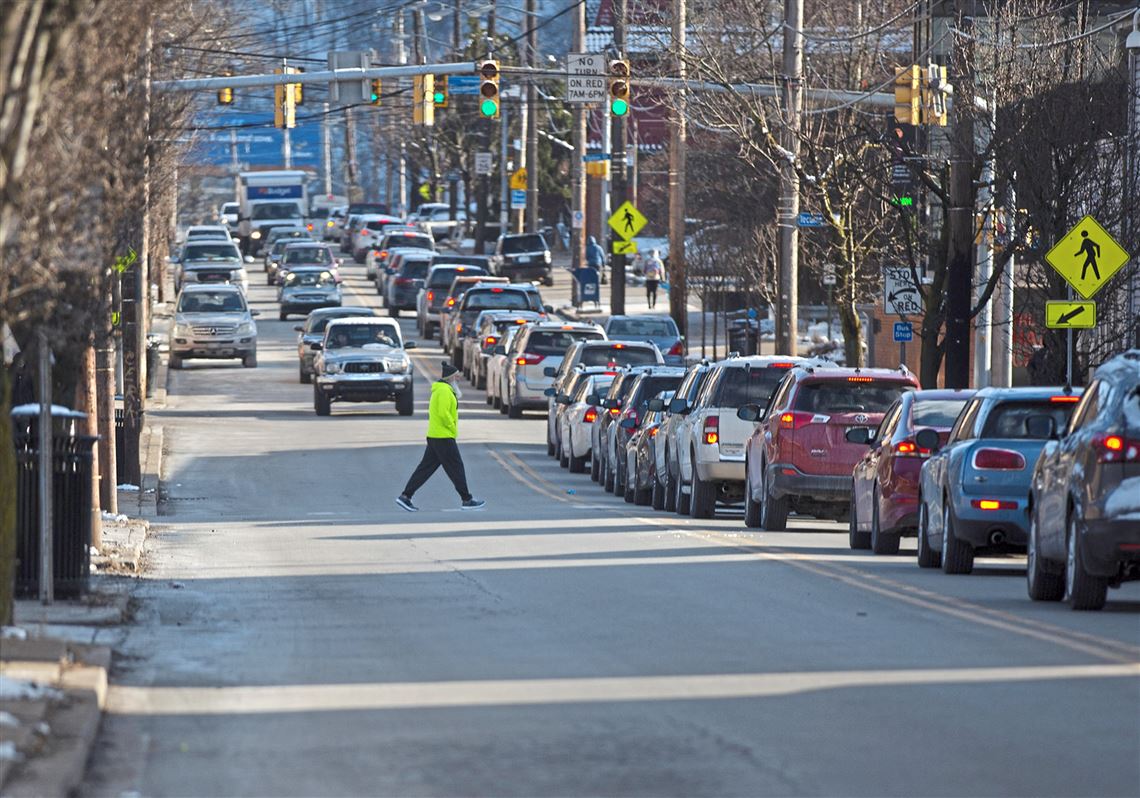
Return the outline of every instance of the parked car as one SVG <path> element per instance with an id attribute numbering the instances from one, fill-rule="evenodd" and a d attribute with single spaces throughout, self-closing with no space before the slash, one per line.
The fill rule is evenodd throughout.
<path id="1" fill-rule="evenodd" d="M 681 494 L 678 487 L 680 470 L 679 451 L 688 445 L 686 421 L 700 393 L 712 370 L 712 363 L 705 358 L 689 367 L 684 378 L 667 405 L 663 408 L 666 412 L 658 434 L 659 440 L 655 448 L 657 460 L 655 471 L 663 496 L 663 510 L 687 515 L 689 511 L 688 496 Z M 683 503 L 679 510 L 678 501 L 679 495 Z"/>
<path id="2" fill-rule="evenodd" d="M 608 338 L 612 340 L 633 341 L 647 341 L 653 343 L 662 351 L 666 365 L 684 365 L 684 341 L 673 319 L 666 315 L 648 315 L 628 316 L 618 315 L 609 317 L 604 326 Z"/>
<path id="3" fill-rule="evenodd" d="M 486 274 L 485 269 L 477 266 L 440 261 L 440 255 L 436 254 L 423 285 L 417 296 L 417 325 L 422 335 L 429 339 L 433 337 L 435 328 L 440 323 L 440 312 L 447 299 L 447 292 L 456 276 L 481 276 Z"/>
<path id="4" fill-rule="evenodd" d="M 275 285 L 277 281 L 277 273 L 287 245 L 295 243 L 317 243 L 313 239 L 305 237 L 279 237 L 272 245 L 268 245 L 264 259 L 267 285 Z"/>
<path id="5" fill-rule="evenodd" d="M 453 363 L 458 369 L 463 367 L 462 337 L 475 334 L 471 326 L 480 312 L 484 310 L 496 309 L 534 312 L 545 318 L 546 314 L 552 312 L 552 308 L 544 306 L 538 290 L 532 285 L 518 285 L 492 284 L 481 282 L 467 289 L 448 319 L 450 327 L 446 343 Z"/>
<path id="6" fill-rule="evenodd" d="M 573 384 L 560 402 L 565 408 L 559 416 L 560 432 L 559 436 L 562 455 L 566 458 L 568 470 L 573 473 L 582 473 L 592 455 L 592 427 L 605 411 L 595 400 L 607 393 L 617 374 L 613 371 L 598 371 L 594 373 L 585 372 Z"/>
<path id="7" fill-rule="evenodd" d="M 613 439 L 608 428 L 616 422 L 635 383 L 642 372 L 658 367 L 651 365 L 629 366 L 620 369 L 604 396 L 592 396 L 587 399 L 591 404 L 601 407 L 604 411 L 591 427 L 591 478 L 600 483 L 607 492 L 613 493 L 617 484 L 617 476 L 610 447 Z"/>
<path id="8" fill-rule="evenodd" d="M 372 317 L 376 315 L 375 309 L 361 307 L 342 307 L 317 309 L 310 312 L 304 324 L 295 326 L 294 330 L 298 331 L 297 349 L 299 364 L 299 381 L 303 384 L 311 384 L 313 365 L 318 348 L 312 346 L 323 342 L 325 329 L 331 321 L 339 318 Z"/>
<path id="9" fill-rule="evenodd" d="M 415 342 L 403 342 L 398 322 L 380 318 L 346 318 L 332 321 L 327 326 L 314 365 L 314 408 L 317 416 L 329 416 L 333 402 L 394 402 L 400 416 L 411 416 L 414 410 L 414 391 L 413 366 L 405 350 L 415 348 Z"/>
<path id="10" fill-rule="evenodd" d="M 1119 587 L 1123 582 L 1140 579 L 1140 348 L 1118 355 L 1097 368 L 1066 428 L 1052 430 L 1061 437 L 1047 441 L 1033 471 L 1029 499 L 1030 528 L 1028 544 L 1027 583 L 1029 596 L 1035 600 L 1058 600 L 1062 598 L 1075 610 L 1099 610 L 1106 604 L 1108 587 Z"/>
<path id="11" fill-rule="evenodd" d="M 945 574 L 967 574 L 973 570 L 975 551 L 981 549 L 1024 550 L 1028 541 L 1028 512 L 1030 482 L 1034 466 L 1053 430 L 1065 428 L 1080 397 L 1080 389 L 1039 388 L 986 388 L 977 392 L 960 414 L 943 447 L 933 431 L 920 430 L 916 435 L 917 444 L 934 452 L 921 467 L 918 530 L 918 562 L 921 567 L 937 567 L 940 563 Z"/>
<path id="12" fill-rule="evenodd" d="M 493 347 L 491 353 L 486 362 L 487 382 L 486 394 L 487 404 L 499 410 L 501 414 L 507 414 L 507 409 L 501 398 L 505 395 L 505 388 L 504 383 L 509 351 L 513 345 L 514 339 L 522 329 L 521 325 L 506 330 L 504 337 Z"/>
<path id="13" fill-rule="evenodd" d="M 491 259 L 491 272 L 498 276 L 507 277 L 513 282 L 539 280 L 546 286 L 553 285 L 551 266 L 552 259 L 550 249 L 542 235 L 538 233 L 500 235 Z"/>
<path id="14" fill-rule="evenodd" d="M 184 285 L 197 283 L 210 284 L 232 284 L 239 287 L 244 293 L 248 288 L 248 275 L 245 267 L 246 259 L 242 256 L 236 243 L 226 240 L 204 239 L 196 239 L 185 244 L 175 262 L 177 266 L 175 281 L 176 290 L 180 290 Z"/>
<path id="15" fill-rule="evenodd" d="M 259 312 L 250 310 L 243 291 L 237 285 L 188 283 L 180 292 L 177 299 L 170 348 L 169 368 L 181 369 L 185 360 L 196 358 L 213 359 L 241 359 L 243 367 L 250 368 L 257 367 L 257 329 L 254 318 Z"/>
<path id="16" fill-rule="evenodd" d="M 495 346 L 505 337 L 507 329 L 524 325 L 542 319 L 539 314 L 529 311 L 514 311 L 488 310 L 480 313 L 472 325 L 474 332 L 472 336 L 463 338 L 464 351 L 463 362 L 464 374 L 476 389 L 486 389 L 486 363 L 491 356 Z"/>
<path id="17" fill-rule="evenodd" d="M 614 494 L 626 494 L 632 502 L 631 486 L 627 482 L 628 470 L 626 460 L 628 442 L 640 427 L 648 412 L 648 403 L 662 391 L 674 391 L 679 385 L 685 374 L 685 368 L 673 366 L 661 366 L 642 369 L 624 400 L 619 414 L 607 430 L 607 438 L 603 441 L 607 458 L 612 464 L 611 468 L 614 474 Z"/>
<path id="18" fill-rule="evenodd" d="M 851 427 L 878 427 L 889 407 L 904 393 L 920 389 L 919 381 L 907 369 L 859 369 L 820 364 L 799 366 L 788 371 L 768 402 L 755 402 L 741 408 L 738 417 L 757 422 L 745 446 L 745 524 L 771 531 L 784 530 L 789 511 L 840 521 L 848 514 L 851 501 L 851 476 L 856 462 L 866 453 L 863 445 L 847 441 L 846 432 Z M 860 541 L 851 533 L 853 547 Z"/>
<path id="19" fill-rule="evenodd" d="M 283 321 L 293 314 L 306 314 L 317 308 L 338 307 L 343 303 L 340 287 L 329 270 L 323 267 L 297 267 L 288 272 L 278 293 L 279 311 L 279 319 Z"/>
<path id="20" fill-rule="evenodd" d="M 414 254 L 420 250 L 409 250 L 402 253 L 395 272 L 385 282 L 384 305 L 392 317 L 399 317 L 401 310 L 416 310 L 416 301 L 420 291 L 424 286 L 431 260 L 430 255 L 424 254 Z"/>
<path id="21" fill-rule="evenodd" d="M 604 340 L 604 333 L 598 325 L 587 322 L 566 322 L 536 321 L 521 332 L 514 345 L 512 357 L 507 364 L 505 404 L 509 418 L 520 418 L 524 409 L 548 408 L 547 390 L 552 386 L 553 376 L 569 347 L 578 340 Z M 474 292 L 469 291 L 465 298 L 465 306 Z"/>
<path id="22" fill-rule="evenodd" d="M 454 345 L 453 337 L 456 332 L 456 321 L 458 316 L 459 306 L 467 290 L 479 284 L 507 284 L 506 278 L 479 276 L 457 275 L 453 280 L 440 307 L 440 346 L 444 353 L 450 353 Z"/>
<path id="23" fill-rule="evenodd" d="M 640 424 L 636 426 L 626 446 L 626 473 L 624 497 L 626 501 L 639 505 L 650 505 L 656 499 L 662 504 L 653 509 L 663 509 L 663 494 L 655 487 L 659 484 L 655 473 L 657 460 L 655 451 L 661 423 L 665 415 L 665 404 L 672 398 L 674 391 L 661 391 L 651 402 L 654 406 L 648 409 Z M 627 425 L 627 421 L 623 420 L 620 424 Z"/>
<path id="24" fill-rule="evenodd" d="M 849 428 L 844 436 L 848 442 L 867 446 L 867 451 L 854 467 L 850 514 L 854 548 L 870 548 L 875 554 L 897 554 L 902 536 L 914 537 L 916 533 L 918 518 L 919 477 L 922 464 L 932 452 L 917 445 L 914 435 L 918 429 L 933 429 L 944 444 L 955 421 L 974 391 L 926 390 L 903 393 L 888 410 L 877 429 L 862 426 Z"/>

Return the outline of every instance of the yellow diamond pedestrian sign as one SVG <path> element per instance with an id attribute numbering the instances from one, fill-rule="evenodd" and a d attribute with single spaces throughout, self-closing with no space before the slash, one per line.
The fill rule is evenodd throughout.
<path id="1" fill-rule="evenodd" d="M 630 240 L 615 239 L 612 243 L 612 250 L 613 254 L 618 254 L 629 255 L 638 253 L 637 242 Z"/>
<path id="2" fill-rule="evenodd" d="M 1129 260 L 1130 256 L 1091 215 L 1087 215 L 1046 254 L 1046 261 L 1085 299 L 1092 299 L 1112 276 Z"/>
<path id="3" fill-rule="evenodd" d="M 527 171 L 525 167 L 524 168 L 520 168 L 513 172 L 510 178 L 510 188 L 516 190 L 523 190 L 527 189 Z"/>
<path id="4" fill-rule="evenodd" d="M 643 216 L 631 202 L 627 201 L 618 207 L 608 221 L 610 226 L 619 237 L 629 239 L 635 236 L 646 225 L 648 220 Z"/>
<path id="5" fill-rule="evenodd" d="M 1096 325 L 1096 303 L 1092 301 L 1046 301 L 1046 327 L 1053 329 L 1093 329 Z"/>

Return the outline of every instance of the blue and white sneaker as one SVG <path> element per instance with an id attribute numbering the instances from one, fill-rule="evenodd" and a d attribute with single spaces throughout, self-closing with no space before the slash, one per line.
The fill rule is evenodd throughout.
<path id="1" fill-rule="evenodd" d="M 461 510 L 478 510 L 484 508 L 486 501 L 472 498 L 463 502 L 461 506 Z"/>
<path id="2" fill-rule="evenodd" d="M 409 512 L 415 512 L 419 509 L 412 503 L 411 499 L 402 494 L 395 499 L 397 505 Z"/>

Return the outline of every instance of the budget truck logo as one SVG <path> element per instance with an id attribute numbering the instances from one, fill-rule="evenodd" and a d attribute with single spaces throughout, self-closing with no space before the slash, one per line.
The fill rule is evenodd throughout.
<path id="1" fill-rule="evenodd" d="M 299 199 L 303 197 L 303 187 L 299 185 L 291 185 L 287 186 L 249 186 L 247 192 L 247 197 L 251 200 L 284 199 Z"/>

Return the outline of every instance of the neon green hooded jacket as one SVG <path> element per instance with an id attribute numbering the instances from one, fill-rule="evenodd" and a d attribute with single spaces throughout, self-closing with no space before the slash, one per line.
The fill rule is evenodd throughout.
<path id="1" fill-rule="evenodd" d="M 451 386 L 443 381 L 437 381 L 432 384 L 429 406 L 429 420 L 427 438 L 457 438 L 458 418 L 458 411 L 457 400 Z"/>

